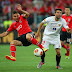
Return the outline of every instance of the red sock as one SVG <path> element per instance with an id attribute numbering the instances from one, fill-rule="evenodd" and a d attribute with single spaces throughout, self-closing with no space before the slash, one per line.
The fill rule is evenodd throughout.
<path id="1" fill-rule="evenodd" d="M 70 52 L 70 46 L 66 49 L 68 49 L 67 52 L 67 56 L 69 56 Z"/>
<path id="2" fill-rule="evenodd" d="M 67 48 L 67 46 L 63 43 L 62 44 L 62 48 L 63 46 L 66 50 Z"/>
<path id="3" fill-rule="evenodd" d="M 39 46 L 41 49 L 44 48 L 35 38 L 31 37 L 30 40 L 33 44 Z"/>
<path id="4" fill-rule="evenodd" d="M 11 52 L 11 54 L 14 58 L 15 56 L 16 48 L 14 44 L 11 44 L 10 50 Z"/>

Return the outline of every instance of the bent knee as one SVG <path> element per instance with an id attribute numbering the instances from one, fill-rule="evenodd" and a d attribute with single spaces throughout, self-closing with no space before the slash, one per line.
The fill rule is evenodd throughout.
<path id="1" fill-rule="evenodd" d="M 33 36 L 30 34 L 26 34 L 26 39 L 29 40 L 31 40 L 29 39 Z"/>
<path id="2" fill-rule="evenodd" d="M 13 40 L 13 42 L 12 40 L 10 44 L 14 44 L 15 45 L 16 44 L 16 40 Z"/>
<path id="3" fill-rule="evenodd" d="M 61 53 L 59 52 L 57 52 L 57 56 L 61 56 Z"/>

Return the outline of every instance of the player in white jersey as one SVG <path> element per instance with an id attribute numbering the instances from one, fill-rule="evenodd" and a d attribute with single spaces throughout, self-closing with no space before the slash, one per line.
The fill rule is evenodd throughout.
<path id="1" fill-rule="evenodd" d="M 40 36 L 39 35 L 39 31 L 40 32 L 42 26 L 46 23 L 47 23 L 47 26 L 45 28 L 43 37 L 42 44 L 45 48 L 49 49 L 49 44 L 50 44 L 54 45 L 54 47 L 56 51 L 56 59 L 57 67 L 56 65 L 57 69 L 62 69 L 59 64 L 60 63 L 61 55 L 61 47 L 60 38 L 60 34 L 59 34 L 62 28 L 62 27 L 67 28 L 65 29 L 69 32 L 71 32 L 71 30 L 67 25 L 66 21 L 61 17 L 62 15 L 62 10 L 60 9 L 56 9 L 55 12 L 55 16 L 48 17 L 41 22 L 37 32 L 35 36 L 36 37 Z M 41 61 L 38 65 L 37 68 L 39 68 L 43 65 L 45 61 L 44 60 L 45 56 L 45 52 L 41 57 Z"/>

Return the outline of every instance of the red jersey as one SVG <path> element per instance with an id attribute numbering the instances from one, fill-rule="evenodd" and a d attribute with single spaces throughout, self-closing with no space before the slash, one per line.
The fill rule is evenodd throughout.
<path id="1" fill-rule="evenodd" d="M 62 18 L 64 18 L 66 20 L 67 24 L 69 27 L 70 28 L 72 29 L 72 15 L 68 16 L 67 17 L 64 13 L 62 16 Z M 63 26 L 62 31 L 65 31 L 66 33 L 66 30 Z"/>
<path id="2" fill-rule="evenodd" d="M 20 15 L 19 21 L 12 23 L 10 27 L 9 27 L 7 31 L 10 31 L 17 30 L 17 31 L 19 34 L 19 36 L 22 36 L 20 35 L 25 34 L 29 32 L 33 32 L 32 31 L 29 26 L 27 19 L 22 16 L 24 15 Z"/>

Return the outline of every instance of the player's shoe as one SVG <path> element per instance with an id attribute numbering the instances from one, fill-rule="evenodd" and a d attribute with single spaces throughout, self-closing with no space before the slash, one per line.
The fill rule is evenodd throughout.
<path id="1" fill-rule="evenodd" d="M 55 67 L 58 69 L 64 69 L 59 65 Z"/>
<path id="2" fill-rule="evenodd" d="M 46 48 L 42 48 L 42 49 L 45 53 L 47 50 Z"/>
<path id="3" fill-rule="evenodd" d="M 70 57 L 68 56 L 66 56 L 66 59 L 70 59 Z"/>
<path id="4" fill-rule="evenodd" d="M 6 55 L 6 57 L 5 55 L 6 59 L 14 61 L 16 61 L 16 58 L 15 57 Z"/>
<path id="5" fill-rule="evenodd" d="M 41 68 L 44 63 L 44 62 L 41 61 L 37 66 L 38 69 Z"/>
<path id="6" fill-rule="evenodd" d="M 67 53 L 64 54 L 67 56 Z"/>

